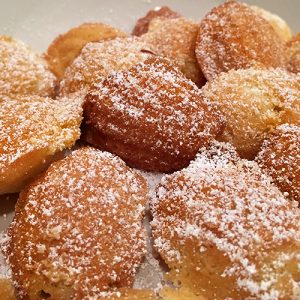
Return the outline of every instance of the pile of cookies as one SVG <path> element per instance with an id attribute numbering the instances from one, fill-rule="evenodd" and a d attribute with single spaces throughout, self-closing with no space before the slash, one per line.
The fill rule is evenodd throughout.
<path id="1" fill-rule="evenodd" d="M 200 22 L 189 21 L 167 7 L 157 8 L 138 20 L 131 35 L 103 23 L 85 23 L 57 37 L 42 56 L 21 42 L 6 36 L 0 36 L 0 194 L 19 193 L 14 218 L 2 242 L 2 250 L 12 274 L 11 278 L 0 279 L 0 299 L 75 299 L 171 299 L 223 300 L 228 299 L 300 299 L 300 35 L 293 36 L 285 20 L 260 8 L 234 1 L 228 1 L 211 10 Z M 151 239 L 159 261 L 166 266 L 165 280 L 156 290 L 132 288 L 137 273 L 145 256 L 148 238 L 142 222 L 149 208 L 151 216 Z M 153 194 L 143 172 L 165 173 Z"/>

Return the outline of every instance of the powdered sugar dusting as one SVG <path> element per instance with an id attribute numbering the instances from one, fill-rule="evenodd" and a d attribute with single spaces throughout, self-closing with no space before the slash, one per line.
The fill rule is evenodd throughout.
<path id="1" fill-rule="evenodd" d="M 232 70 L 227 73 L 224 73 L 214 80 L 208 83 L 202 90 L 203 96 L 217 105 L 227 121 L 227 125 L 222 136 L 222 140 L 230 142 L 237 148 L 241 156 L 248 158 L 254 158 L 269 130 L 282 123 L 300 124 L 300 76 L 278 69 L 261 70 L 253 69 L 246 69 L 244 70 Z"/>
<path id="2" fill-rule="evenodd" d="M 42 58 L 27 46 L 21 42 L 6 36 L 0 36 L 0 67 L 1 71 L 0 76 L 0 95 L 14 95 L 19 94 L 28 95 L 51 96 L 54 94 L 55 79 L 54 75 L 50 72 L 46 63 Z"/>
<path id="3" fill-rule="evenodd" d="M 39 179 L 23 191 L 18 202 L 16 216 L 9 230 L 11 253 L 9 257 L 15 279 L 22 285 L 24 291 L 32 291 L 31 282 L 42 277 L 47 278 L 47 283 L 39 287 L 46 292 L 52 293 L 54 299 L 61 291 L 53 289 L 53 284 L 60 282 L 75 298 L 86 299 L 98 295 L 107 294 L 121 287 L 127 287 L 131 285 L 135 274 L 145 252 L 145 237 L 141 225 L 147 193 L 147 185 L 142 176 L 126 167 L 120 159 L 110 154 L 90 148 L 84 148 L 75 151 L 68 157 L 51 165 L 43 177 Z"/>
<path id="4" fill-rule="evenodd" d="M 11 273 L 11 269 L 7 260 L 2 251 L 5 247 L 6 242 L 7 244 L 8 239 L 7 235 L 3 232 L 1 232 L 0 235 L 0 279 L 2 278 L 11 279 L 12 275 Z"/>
<path id="5" fill-rule="evenodd" d="M 284 124 L 279 126 L 269 134 L 268 139 L 265 140 L 259 153 L 256 159 L 262 167 L 273 179 L 282 191 L 286 193 L 289 198 L 300 201 L 300 127 L 294 125 Z"/>
<path id="6" fill-rule="evenodd" d="M 262 173 L 256 163 L 230 157 L 231 150 L 225 152 L 225 156 L 219 155 L 220 151 L 214 149 L 202 151 L 187 169 L 165 176 L 157 190 L 157 197 L 152 203 L 154 218 L 152 224 L 154 232 L 155 241 L 154 245 L 170 265 L 184 263 L 185 255 L 189 256 L 193 253 L 206 252 L 210 244 L 230 259 L 222 277 L 232 276 L 236 279 L 235 286 L 229 288 L 246 290 L 249 295 L 265 299 L 276 299 L 280 296 L 292 296 L 292 287 L 299 285 L 293 276 L 300 273 L 300 213 L 296 203 L 289 202 L 271 182 L 270 178 Z M 296 270 L 282 274 L 281 267 L 288 263 L 295 264 Z M 182 252 L 185 244 L 193 246 L 189 253 Z M 279 284 L 280 280 L 286 280 L 286 288 L 282 288 Z"/>
<path id="7" fill-rule="evenodd" d="M 199 28 L 199 24 L 195 22 L 182 18 L 164 19 L 159 18 L 151 21 L 148 32 L 142 36 L 142 40 L 151 45 L 155 52 L 159 55 L 167 58 L 174 62 L 184 74 L 188 78 L 195 82 L 198 86 L 202 86 L 205 82 L 205 79 L 199 67 L 196 59 L 195 50 L 196 40 Z"/>
<path id="8" fill-rule="evenodd" d="M 223 4 L 211 10 L 201 22 L 196 49 L 196 56 L 203 72 L 207 79 L 211 80 L 222 72 L 226 72 L 232 69 L 242 69 L 257 66 L 265 68 L 283 66 L 284 62 L 283 43 L 270 24 L 264 19 L 258 15 L 249 7 L 245 4 L 234 1 L 228 1 Z"/>
<path id="9" fill-rule="evenodd" d="M 1 101 L 0 120 L 0 180 L 1 184 L 7 183 L 6 174 L 10 174 L 14 164 L 18 161 L 29 157 L 30 153 L 41 151 L 46 159 L 47 155 L 51 155 L 68 147 L 71 147 L 79 137 L 80 133 L 79 127 L 82 119 L 81 99 L 65 99 L 55 100 L 35 96 L 9 98 Z M 26 165 L 27 161 L 24 161 L 23 166 L 24 171 L 20 170 L 20 172 L 27 172 Z"/>
<path id="10" fill-rule="evenodd" d="M 124 143 L 127 151 L 122 152 L 122 147 L 115 147 L 108 142 L 101 146 L 117 154 L 125 160 L 133 165 L 147 170 L 164 171 L 176 170 L 185 165 L 194 157 L 199 147 L 203 146 L 222 130 L 223 121 L 213 105 L 203 100 L 199 90 L 194 83 L 184 77 L 167 59 L 152 57 L 126 71 L 113 73 L 97 85 L 95 90 L 87 95 L 85 105 L 85 114 L 87 125 L 98 131 L 103 135 Z M 88 142 L 95 143 L 92 138 Z"/>
<path id="11" fill-rule="evenodd" d="M 66 70 L 64 78 L 61 83 L 60 90 L 62 94 L 68 94 L 83 89 L 88 89 L 92 88 L 93 84 L 98 82 L 104 77 L 110 74 L 114 71 L 125 70 L 147 58 L 149 54 L 146 52 L 151 50 L 148 45 L 136 37 L 129 37 L 127 38 L 118 38 L 111 40 L 87 44 L 83 49 L 81 53 Z M 142 50 L 148 50 L 145 52 Z"/>

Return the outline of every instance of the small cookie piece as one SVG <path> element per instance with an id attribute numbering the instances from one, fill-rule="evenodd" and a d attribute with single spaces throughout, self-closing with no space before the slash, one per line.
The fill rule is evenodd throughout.
<path id="1" fill-rule="evenodd" d="M 76 99 L 67 99 L 53 100 L 48 98 L 32 96 L 30 97 L 17 97 L 0 101 L 1 108 L 0 115 L 0 194 L 18 192 L 23 187 L 26 182 L 46 168 L 59 152 L 74 145 L 75 141 L 80 137 L 80 126 L 82 118 L 82 104 Z"/>
<path id="2" fill-rule="evenodd" d="M 270 23 L 261 17 L 245 4 L 233 1 L 228 1 L 221 5 L 216 7 L 210 12 L 206 16 L 201 22 L 196 45 L 196 56 L 199 64 L 207 80 L 211 80 L 222 72 L 226 72 L 232 69 L 243 69 L 253 67 L 267 68 L 276 67 L 280 67 L 284 65 L 284 54 L 283 43 L 270 24 Z"/>
<path id="3" fill-rule="evenodd" d="M 224 157 L 221 151 L 213 149 L 202 150 L 193 163 L 187 168 L 164 177 L 158 187 L 156 197 L 151 200 L 151 210 L 153 214 L 152 229 L 154 240 L 154 246 L 171 269 L 167 279 L 172 281 L 178 288 L 177 295 L 183 293 L 188 297 L 180 299 L 220 299 L 296 299 L 297 287 L 299 293 L 300 261 L 300 211 L 293 202 L 287 200 L 279 190 L 261 170 L 255 162 L 231 159 L 228 153 Z M 167 294 L 172 292 L 167 288 Z M 162 290 L 163 296 L 166 291 Z"/>
<path id="4" fill-rule="evenodd" d="M 285 46 L 286 66 L 289 71 L 295 73 L 300 73 L 300 33 L 296 34 L 291 40 L 287 42 Z"/>
<path id="5" fill-rule="evenodd" d="M 216 110 L 214 106 L 203 100 L 199 90 L 196 85 L 184 77 L 182 73 L 167 60 L 159 57 L 152 57 L 126 71 L 114 73 L 98 84 L 96 89 L 87 94 L 84 109 L 85 123 L 86 127 L 83 136 L 86 141 L 100 148 L 116 154 L 126 161 L 130 165 L 149 171 L 168 172 L 180 169 L 188 164 L 190 160 L 194 158 L 199 148 L 205 146 L 217 135 L 223 130 L 223 119 Z"/>
<path id="6" fill-rule="evenodd" d="M 55 95 L 55 90 L 56 80 L 55 76 L 51 73 L 45 60 L 22 42 L 7 36 L 0 35 L 0 66 L 1 70 L 0 75 L 0 95 L 5 96 L 24 95 L 53 96 Z"/>
<path id="7" fill-rule="evenodd" d="M 157 7 L 152 10 L 148 11 L 148 13 L 143 17 L 137 20 L 136 24 L 132 32 L 132 35 L 139 36 L 140 36 L 148 32 L 150 22 L 154 19 L 159 18 L 163 18 L 167 19 L 178 18 L 182 16 L 178 13 L 172 10 L 168 7 L 166 6 L 162 6 L 164 7 Z"/>
<path id="8" fill-rule="evenodd" d="M 253 159 L 257 154 L 265 137 L 269 130 L 283 123 L 300 124 L 300 77 L 296 75 L 280 69 L 261 70 L 251 69 L 243 70 L 232 70 L 227 73 L 224 73 L 203 87 L 202 92 L 203 96 L 218 106 L 219 110 L 224 116 L 226 120 L 226 128 L 219 140 L 229 142 L 235 146 L 239 154 L 244 158 Z"/>
<path id="9" fill-rule="evenodd" d="M 148 44 L 149 44 L 156 54 L 168 58 L 176 64 L 186 77 L 190 79 L 200 87 L 205 84 L 206 80 L 197 62 L 195 51 L 196 41 L 199 28 L 199 24 L 183 18 L 169 19 L 163 19 L 159 18 L 151 21 L 149 25 L 149 31 L 141 38 Z"/>
<path id="10" fill-rule="evenodd" d="M 149 51 L 151 52 L 148 45 L 147 45 L 137 37 L 129 37 L 127 38 L 118 38 L 111 40 L 87 44 L 82 50 L 80 54 L 66 70 L 64 77 L 60 85 L 60 94 L 64 95 L 85 90 L 87 91 L 92 88 L 94 84 L 100 81 L 104 77 L 116 71 L 125 70 L 138 63 L 145 60 L 149 55 Z"/>
<path id="11" fill-rule="evenodd" d="M 113 39 L 117 37 L 123 37 L 127 35 L 127 34 L 118 29 L 106 24 L 100 23 L 84 23 L 77 27 L 71 29 L 65 33 L 57 37 L 50 45 L 47 50 L 45 54 L 45 58 L 48 62 L 50 69 L 57 77 L 60 81 L 62 79 L 66 68 L 67 68 L 80 53 L 82 49 L 87 43 L 100 41 L 102 40 Z"/>
<path id="12" fill-rule="evenodd" d="M 121 288 L 126 288 L 132 285 L 135 273 L 143 258 L 145 251 L 145 233 L 142 226 L 142 221 L 148 194 L 148 186 L 142 175 L 126 166 L 124 162 L 114 155 L 91 148 L 86 147 L 75 151 L 69 156 L 52 164 L 40 177 L 22 191 L 16 206 L 16 214 L 8 232 L 10 238 L 7 252 L 19 297 L 33 300 L 46 298 L 53 299 L 105 299 Z"/>
<path id="13" fill-rule="evenodd" d="M 284 124 L 277 127 L 276 129 L 269 133 L 268 137 L 264 142 L 260 151 L 256 159 L 259 164 L 273 179 L 275 183 L 280 189 L 283 192 L 287 193 L 289 199 L 298 201 L 300 204 L 300 126 Z"/>
<path id="14" fill-rule="evenodd" d="M 280 37 L 283 42 L 286 42 L 292 38 L 292 33 L 290 28 L 288 24 L 281 18 L 277 15 L 270 12 L 260 7 L 256 6 L 255 7 L 254 5 L 249 7 L 254 10 L 256 13 L 269 22 L 275 31 Z"/>

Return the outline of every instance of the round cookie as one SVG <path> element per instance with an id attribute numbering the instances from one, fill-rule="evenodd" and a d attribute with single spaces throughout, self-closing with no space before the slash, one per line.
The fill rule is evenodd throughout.
<path id="1" fill-rule="evenodd" d="M 300 204 L 300 127 L 298 126 L 285 124 L 279 126 L 269 134 L 267 138 L 264 142 L 256 159 L 259 164 L 265 171 L 268 174 L 272 177 L 275 183 L 280 189 L 281 191 L 286 193 L 291 200 L 297 200 Z"/>
<path id="2" fill-rule="evenodd" d="M 177 295 L 182 292 L 189 297 L 183 299 L 223 299 L 292 299 L 299 288 L 300 264 L 300 211 L 293 203 L 284 198 L 282 194 L 271 182 L 269 177 L 263 174 L 257 163 L 237 159 L 231 155 L 232 150 L 226 151 L 214 148 L 201 151 L 194 162 L 187 168 L 164 177 L 157 189 L 156 197 L 151 200 L 151 210 L 153 215 L 152 228 L 155 247 L 171 270 L 167 278 L 178 288 Z"/>
<path id="3" fill-rule="evenodd" d="M 98 84 L 96 89 L 87 94 L 84 107 L 85 127 L 83 138 L 88 142 L 100 148 L 116 154 L 126 161 L 129 165 L 149 171 L 168 172 L 179 169 L 187 165 L 195 156 L 199 148 L 205 146 L 217 135 L 223 130 L 223 119 L 216 110 L 214 106 L 203 100 L 199 90 L 194 83 L 185 78 L 181 72 L 166 59 L 157 57 L 151 57 L 127 71 L 118 72 L 111 75 Z"/>
<path id="4" fill-rule="evenodd" d="M 34 176 L 46 168 L 59 152 L 71 147 L 80 136 L 80 126 L 82 118 L 82 105 L 80 101 L 72 98 L 68 99 L 53 100 L 49 98 L 34 96 L 24 96 L 0 101 L 1 108 L 0 115 L 0 194 L 17 192 Z"/>
<path id="5" fill-rule="evenodd" d="M 197 35 L 199 30 L 199 24 L 192 21 L 181 18 L 166 19 L 158 18 L 150 21 L 148 32 L 142 36 L 142 40 L 149 44 L 156 54 L 168 58 L 176 64 L 186 77 L 190 79 L 200 87 L 205 84 L 206 80 L 197 62 L 195 51 Z"/>
<path id="6" fill-rule="evenodd" d="M 168 19 L 177 18 L 181 16 L 180 14 L 172 10 L 168 7 L 166 6 L 162 6 L 164 7 L 157 7 L 152 10 L 148 11 L 146 15 L 142 18 L 138 19 L 132 32 L 132 35 L 136 36 L 140 36 L 148 32 L 150 22 L 154 19 L 159 18 L 164 18 Z"/>
<path id="7" fill-rule="evenodd" d="M 296 73 L 300 73 L 300 33 L 299 33 L 296 35 L 289 41 L 285 44 L 286 68 L 291 72 Z"/>
<path id="8" fill-rule="evenodd" d="M 292 35 L 291 29 L 290 28 L 288 24 L 281 18 L 277 15 L 270 12 L 262 8 L 252 5 L 254 6 L 250 6 L 256 13 L 269 22 L 275 31 L 284 43 L 291 39 Z"/>
<path id="9" fill-rule="evenodd" d="M 56 78 L 50 71 L 45 60 L 42 58 L 31 49 L 23 43 L 8 36 L 0 36 L 0 64 L 1 68 L 0 79 L 0 95 L 3 96 L 27 95 L 50 96 L 54 96 L 55 92 Z"/>
<path id="10" fill-rule="evenodd" d="M 8 232 L 9 237 L 8 256 L 19 297 L 33 300 L 46 298 L 51 299 L 105 299 L 122 288 L 131 287 L 137 269 L 143 258 L 145 251 L 145 233 L 142 226 L 142 221 L 148 193 L 147 184 L 143 176 L 127 167 L 123 161 L 109 153 L 103 152 L 92 148 L 86 147 L 75 151 L 69 156 L 52 164 L 47 171 L 22 191 L 16 206 L 16 214 Z"/>
<path id="11" fill-rule="evenodd" d="M 220 138 L 223 141 L 229 142 L 235 146 L 238 152 L 242 157 L 252 159 L 256 156 L 265 137 L 269 130 L 283 123 L 300 124 L 300 77 L 296 75 L 280 69 L 260 70 L 250 69 L 244 70 L 234 70 L 224 73 L 203 87 L 202 93 L 205 98 L 217 105 L 220 111 L 224 116 L 226 120 L 226 127 Z"/>
<path id="12" fill-rule="evenodd" d="M 127 35 L 120 30 L 108 25 L 101 23 L 84 23 L 76 27 L 75 27 L 63 34 L 58 36 L 49 46 L 45 55 L 45 59 L 48 61 L 50 69 L 57 77 L 60 81 L 62 79 L 66 68 L 67 68 L 80 53 L 82 49 L 87 43 L 92 42 L 96 42 L 102 40 L 112 39 L 118 37 L 123 37 Z"/>
<path id="13" fill-rule="evenodd" d="M 261 17 L 245 4 L 233 1 L 228 1 L 223 4 L 212 9 L 201 22 L 196 45 L 196 56 L 199 64 L 207 80 L 211 80 L 218 76 L 221 72 L 226 72 L 232 69 L 244 69 L 252 67 L 268 68 L 275 67 L 280 67 L 284 65 L 284 54 L 283 43 L 270 24 L 270 23 Z"/>
<path id="14" fill-rule="evenodd" d="M 87 44 L 83 49 L 80 54 L 66 70 L 64 77 L 60 85 L 60 94 L 64 95 L 84 90 L 86 91 L 92 88 L 94 84 L 99 82 L 104 77 L 116 71 L 125 70 L 138 63 L 145 60 L 149 55 L 149 47 L 137 37 L 130 37 L 126 38 L 118 38 L 111 40 Z"/>

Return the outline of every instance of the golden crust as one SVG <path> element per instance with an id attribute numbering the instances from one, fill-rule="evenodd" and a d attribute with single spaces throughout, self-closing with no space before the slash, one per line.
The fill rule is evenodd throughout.
<path id="1" fill-rule="evenodd" d="M 194 158 L 199 148 L 206 145 L 223 130 L 223 120 L 213 106 L 203 100 L 199 91 L 195 85 L 183 76 L 181 72 L 166 59 L 155 57 L 150 57 L 142 63 L 133 67 L 127 71 L 119 72 L 109 76 L 100 83 L 95 90 L 87 94 L 84 108 L 85 112 L 86 129 L 83 135 L 86 141 L 102 149 L 110 151 L 118 155 L 130 165 L 150 171 L 168 172 L 173 170 L 177 170 L 188 164 L 190 160 Z"/>
<path id="2" fill-rule="evenodd" d="M 255 13 L 256 13 L 269 22 L 275 31 L 284 43 L 291 39 L 292 35 L 291 30 L 288 24 L 281 18 L 277 15 L 270 12 L 260 7 L 256 6 L 251 6 L 249 7 L 255 11 Z"/>
<path id="3" fill-rule="evenodd" d="M 65 75 L 61 83 L 60 90 L 60 94 L 64 95 L 84 90 L 89 90 L 104 77 L 116 71 L 125 70 L 138 63 L 145 60 L 149 55 L 149 47 L 137 37 L 129 37 L 127 38 L 118 38 L 111 40 L 100 42 L 87 44 L 83 49 L 81 53 L 66 70 Z"/>
<path id="4" fill-rule="evenodd" d="M 45 60 L 37 54 L 31 49 L 23 43 L 8 36 L 0 36 L 0 64 L 1 68 L 0 79 L 0 95 L 5 96 L 26 95 L 53 96 L 55 95 L 56 78 L 50 71 Z"/>
<path id="5" fill-rule="evenodd" d="M 152 291 L 148 290 L 128 289 L 120 289 L 120 290 L 117 294 L 107 298 L 109 300 L 159 300 L 162 298 L 160 298 Z"/>
<path id="6" fill-rule="evenodd" d="M 286 66 L 289 71 L 295 73 L 300 73 L 300 33 L 296 34 L 291 40 L 287 42 L 285 46 Z"/>
<path id="7" fill-rule="evenodd" d="M 182 18 L 170 19 L 163 19 L 159 18 L 151 21 L 149 25 L 149 31 L 141 38 L 148 44 L 149 44 L 156 54 L 168 58 L 176 64 L 186 77 L 190 79 L 198 85 L 199 87 L 204 85 L 206 81 L 204 76 L 197 62 L 195 51 L 196 41 L 199 28 L 199 24 Z"/>
<path id="8" fill-rule="evenodd" d="M 1 105 L 0 118 L 0 194 L 18 192 L 25 184 L 29 180 L 34 176 L 43 170 L 55 159 L 55 155 L 66 148 L 70 148 L 80 136 L 80 126 L 82 118 L 82 110 L 81 103 L 75 99 L 64 99 L 56 100 L 35 96 L 27 97 L 17 97 L 0 101 Z"/>
<path id="9" fill-rule="evenodd" d="M 264 70 L 247 69 L 245 70 L 233 70 L 223 74 L 207 84 L 202 90 L 203 96 L 217 105 L 220 111 L 224 116 L 226 120 L 226 127 L 220 139 L 231 143 L 236 147 L 238 152 L 242 157 L 253 159 L 257 154 L 261 145 L 269 130 L 283 123 L 300 124 L 300 77 L 280 69 Z"/>
<path id="10" fill-rule="evenodd" d="M 168 7 L 166 6 L 162 6 L 164 7 L 159 7 L 149 11 L 147 13 L 143 18 L 138 19 L 132 32 L 132 35 L 139 36 L 140 36 L 148 32 L 150 22 L 154 19 L 159 18 L 164 18 L 168 19 L 177 18 L 181 16 L 180 14 L 172 10 Z"/>
<path id="11" fill-rule="evenodd" d="M 108 25 L 101 23 L 84 23 L 77 27 L 71 29 L 65 33 L 57 37 L 49 46 L 45 54 L 45 58 L 48 62 L 50 69 L 57 77 L 60 81 L 62 79 L 66 68 L 67 68 L 80 53 L 82 49 L 87 43 L 100 41 L 102 40 L 113 39 L 117 37 L 123 37 L 127 35 L 127 34 L 118 29 Z"/>
<path id="12" fill-rule="evenodd" d="M 154 240 L 154 246 L 171 269 L 167 278 L 197 299 L 196 295 L 201 295 L 208 299 L 247 299 L 251 297 L 261 299 L 277 295 L 277 299 L 292 299 L 300 274 L 300 211 L 293 203 L 284 198 L 282 194 L 271 182 L 269 177 L 263 174 L 256 163 L 243 160 L 236 160 L 232 155 L 232 150 L 227 151 L 214 144 L 211 149 L 201 151 L 194 162 L 187 168 L 164 177 L 151 204 L 151 209 L 153 214 L 152 229 Z"/>
<path id="13" fill-rule="evenodd" d="M 196 56 L 199 64 L 207 80 L 211 80 L 222 72 L 226 72 L 232 69 L 243 69 L 253 67 L 267 68 L 284 66 L 284 58 L 283 43 L 270 24 L 264 19 L 255 13 L 251 8 L 244 4 L 233 1 L 228 1 L 210 11 L 201 22 L 196 45 Z"/>
<path id="14" fill-rule="evenodd" d="M 14 288 L 10 279 L 0 277 L 0 299 L 5 300 L 16 300 L 16 298 L 14 294 Z"/>
<path id="15" fill-rule="evenodd" d="M 41 299 L 41 295 L 46 295 L 50 299 L 90 299 L 97 296 L 101 299 L 105 299 L 120 288 L 129 288 L 132 284 L 136 270 L 141 262 L 145 251 L 145 234 L 142 227 L 142 221 L 148 194 L 147 184 L 143 176 L 127 167 L 123 161 L 109 153 L 86 147 L 75 151 L 68 157 L 52 164 L 47 171 L 21 192 L 16 208 L 16 215 L 8 231 L 9 239 L 7 252 L 18 294 L 29 299 Z"/>
<path id="16" fill-rule="evenodd" d="M 278 127 L 270 133 L 264 142 L 260 151 L 256 159 L 261 167 L 272 177 L 274 181 L 281 191 L 287 193 L 287 197 L 300 203 L 300 127 L 292 125 L 285 124 Z"/>

